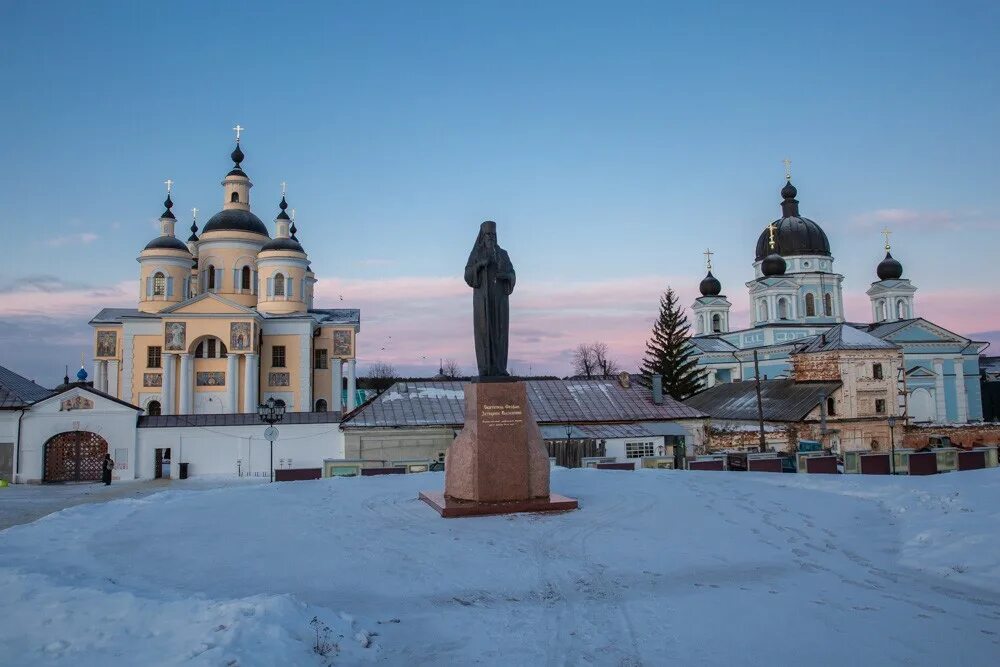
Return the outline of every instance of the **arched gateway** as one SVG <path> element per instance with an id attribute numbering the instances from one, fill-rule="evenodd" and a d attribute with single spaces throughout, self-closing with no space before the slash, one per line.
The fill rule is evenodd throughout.
<path id="1" fill-rule="evenodd" d="M 95 433 L 84 431 L 70 431 L 55 435 L 46 442 L 44 448 L 44 482 L 93 481 L 99 481 L 101 477 L 103 460 L 108 451 L 108 444 L 104 438 Z"/>

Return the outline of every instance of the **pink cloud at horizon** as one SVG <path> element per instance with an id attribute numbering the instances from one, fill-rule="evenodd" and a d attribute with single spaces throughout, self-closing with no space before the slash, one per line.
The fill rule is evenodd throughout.
<path id="1" fill-rule="evenodd" d="M 575 282 L 521 282 L 511 299 L 511 329 L 510 366 L 517 372 L 568 374 L 571 352 L 579 343 L 599 341 L 607 342 L 619 364 L 630 370 L 637 367 L 658 310 L 659 297 L 668 284 L 680 285 L 678 292 L 682 304 L 689 307 L 697 294 L 697 286 L 687 278 L 651 275 L 647 276 Z M 386 361 L 411 372 L 436 369 L 439 358 L 454 358 L 467 373 L 474 370 L 471 315 L 471 291 L 459 277 L 405 277 L 384 279 L 319 279 L 316 292 L 316 307 L 361 308 L 363 328 L 359 337 L 359 356 L 362 366 L 374 361 Z M 103 307 L 135 307 L 137 287 L 135 281 L 123 281 L 106 287 L 74 289 L 70 286 L 24 287 L 0 293 L 0 318 L 28 320 L 41 318 L 80 329 Z M 1000 311 L 982 308 L 994 298 L 989 290 L 962 289 L 917 291 L 917 314 L 960 334 L 1000 330 Z M 844 299 L 849 321 L 870 321 L 870 303 L 863 293 L 846 292 Z M 741 299 L 736 296 L 731 320 L 734 327 L 746 326 L 748 312 Z"/>

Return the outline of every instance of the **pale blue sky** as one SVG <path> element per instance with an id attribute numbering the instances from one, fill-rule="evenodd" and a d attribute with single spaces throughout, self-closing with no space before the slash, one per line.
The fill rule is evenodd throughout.
<path id="1" fill-rule="evenodd" d="M 703 275 L 703 249 L 710 244 L 724 289 L 741 307 L 757 234 L 777 214 L 784 157 L 790 157 L 803 213 L 827 229 L 847 291 L 862 295 L 880 257 L 880 227 L 890 220 L 896 254 L 917 286 L 926 291 L 992 287 L 998 277 L 993 258 L 1000 237 L 997 128 L 1000 6 L 996 2 L 778 3 L 555 2 L 5 3 L 0 4 L 0 81 L 6 102 L 0 107 L 0 210 L 8 252 L 0 272 L 0 314 L 11 294 L 50 278 L 100 289 L 136 278 L 135 255 L 154 234 L 166 177 L 172 178 L 182 239 L 194 205 L 205 220 L 222 206 L 219 181 L 228 169 L 234 123 L 242 123 L 254 211 L 268 223 L 274 218 L 281 180 L 287 181 L 304 243 L 321 278 L 364 280 L 458 275 L 480 220 L 495 219 L 523 284 L 676 276 L 690 279 L 689 292 Z M 963 333 L 1000 329 L 983 303 L 946 322 Z M 49 373 L 53 356 L 79 356 L 30 352 L 23 372 Z M 79 314 L 67 321 L 40 297 L 47 326 L 81 328 Z M 390 336 L 393 327 L 383 324 L 370 338 Z"/>

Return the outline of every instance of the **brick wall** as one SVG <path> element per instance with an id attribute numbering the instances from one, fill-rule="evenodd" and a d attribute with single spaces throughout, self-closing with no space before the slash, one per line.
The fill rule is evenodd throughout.
<path id="1" fill-rule="evenodd" d="M 947 436 L 955 443 L 961 446 L 970 447 L 982 445 L 995 445 L 1000 444 L 1000 424 L 972 424 L 968 425 L 944 426 L 909 426 L 905 427 L 904 447 L 921 447 L 927 444 L 929 436 Z"/>

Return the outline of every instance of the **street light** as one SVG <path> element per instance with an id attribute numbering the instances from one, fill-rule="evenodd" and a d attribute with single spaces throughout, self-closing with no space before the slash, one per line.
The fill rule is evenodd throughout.
<path id="1" fill-rule="evenodd" d="M 270 481 L 274 482 L 273 450 L 274 442 L 277 438 L 278 434 L 278 430 L 273 424 L 282 421 L 285 413 L 285 405 L 283 401 L 279 402 L 272 397 L 269 397 L 266 402 L 258 405 L 258 415 L 261 421 L 269 425 L 264 433 L 265 437 L 270 443 Z"/>
<path id="2" fill-rule="evenodd" d="M 894 451 L 895 453 L 894 438 L 894 428 L 896 424 L 896 416 L 891 414 L 888 418 L 888 425 L 890 429 L 891 454 L 890 463 L 891 474 L 895 476 L 895 458 Z"/>

